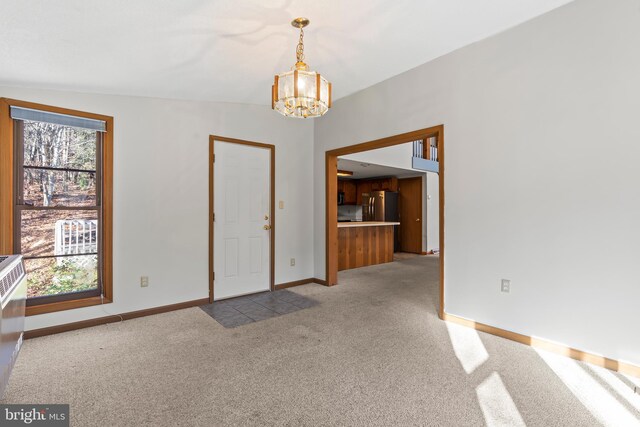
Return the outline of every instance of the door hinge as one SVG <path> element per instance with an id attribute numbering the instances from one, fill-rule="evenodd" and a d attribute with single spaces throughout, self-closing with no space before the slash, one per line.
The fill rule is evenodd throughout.
<path id="1" fill-rule="evenodd" d="M 213 275 L 212 279 L 215 280 L 215 272 L 213 272 L 212 277 Z"/>
<path id="2" fill-rule="evenodd" d="M 216 222 L 215 221 L 215 213 L 213 213 L 212 217 L 212 221 Z"/>
<path id="3" fill-rule="evenodd" d="M 213 154 L 213 161 L 215 164 L 215 160 L 216 156 L 217 155 Z"/>

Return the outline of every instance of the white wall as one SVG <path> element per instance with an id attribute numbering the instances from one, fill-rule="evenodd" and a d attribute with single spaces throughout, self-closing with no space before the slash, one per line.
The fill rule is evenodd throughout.
<path id="1" fill-rule="evenodd" d="M 638 0 L 579 0 L 508 31 L 445 56 L 351 96 L 337 101 L 329 114 L 315 123 L 315 177 L 324 176 L 324 151 L 440 124 L 445 124 L 446 312 L 502 328 L 550 340 L 640 365 L 640 317 L 638 309 L 640 298 L 640 199 L 638 190 L 640 151 L 640 5 Z M 324 179 L 315 182 L 315 277 L 324 278 Z M 512 279 L 511 294 L 500 293 L 500 278 Z"/>
<path id="2" fill-rule="evenodd" d="M 211 134 L 276 144 L 276 199 L 285 201 L 284 209 L 275 211 L 276 230 L 275 273 L 277 283 L 313 277 L 313 234 L 312 229 L 313 207 L 308 200 L 313 178 L 312 122 L 284 118 L 265 107 L 234 104 L 189 102 L 136 97 L 109 96 L 0 87 L 0 97 L 7 97 L 114 116 L 114 302 L 108 305 L 27 317 L 27 330 L 103 316 L 107 313 L 120 313 L 208 297 L 208 138 Z M 144 289 L 139 286 L 140 275 L 150 276 L 150 286 Z M 296 267 L 290 267 L 288 260 L 296 257 Z"/>
<path id="3" fill-rule="evenodd" d="M 425 189 L 425 198 L 423 199 L 426 203 L 426 234 L 425 251 L 428 252 L 439 248 L 439 175 L 428 171 L 425 175 L 426 184 Z"/>

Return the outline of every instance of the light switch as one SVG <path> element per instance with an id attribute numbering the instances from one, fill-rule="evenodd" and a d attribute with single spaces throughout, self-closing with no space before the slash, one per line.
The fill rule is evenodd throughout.
<path id="1" fill-rule="evenodd" d="M 279 209 L 284 209 L 284 201 L 280 200 L 282 201 L 279 201 Z"/>

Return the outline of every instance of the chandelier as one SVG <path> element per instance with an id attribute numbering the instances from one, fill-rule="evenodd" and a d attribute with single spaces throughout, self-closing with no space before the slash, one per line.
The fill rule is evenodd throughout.
<path id="1" fill-rule="evenodd" d="M 331 106 L 331 84 L 316 71 L 309 71 L 309 67 L 304 61 L 303 28 L 309 24 L 309 20 L 305 18 L 297 18 L 290 22 L 292 26 L 300 30 L 299 42 L 296 49 L 296 55 L 297 61 L 290 71 L 275 75 L 274 83 L 272 87 L 272 108 L 285 116 L 298 118 L 317 117 L 324 115 Z"/>

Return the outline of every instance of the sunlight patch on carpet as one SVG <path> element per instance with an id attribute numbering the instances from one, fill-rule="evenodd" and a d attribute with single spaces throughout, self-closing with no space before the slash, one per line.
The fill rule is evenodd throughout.
<path id="1" fill-rule="evenodd" d="M 636 418 L 633 414 L 592 376 L 578 365 L 578 362 L 561 355 L 553 354 L 536 348 L 538 354 L 564 383 L 567 387 L 593 416 L 602 424 L 607 427 L 626 426 L 640 426 L 640 419 Z"/>
<path id="2" fill-rule="evenodd" d="M 493 372 L 490 376 L 485 379 L 476 389 L 477 398 L 485 419 L 486 425 L 490 427 L 516 427 L 525 426 L 524 421 L 513 400 L 510 394 L 506 388 L 500 376 L 497 372 Z"/>
<path id="3" fill-rule="evenodd" d="M 471 328 L 449 322 L 445 322 L 455 354 L 467 374 L 471 374 L 476 369 L 489 359 L 489 355 L 480 338 L 476 330 Z"/>

